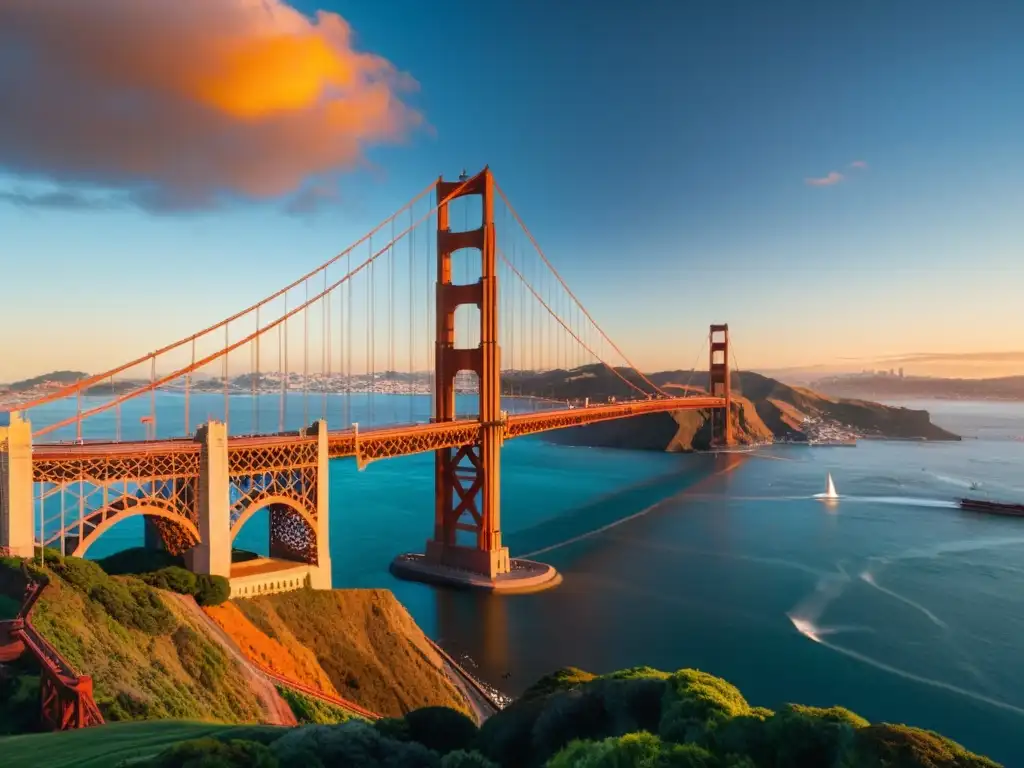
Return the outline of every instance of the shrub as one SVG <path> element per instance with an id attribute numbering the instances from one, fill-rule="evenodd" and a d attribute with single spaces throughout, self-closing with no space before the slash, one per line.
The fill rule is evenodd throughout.
<path id="1" fill-rule="evenodd" d="M 4 674 L 0 674 L 0 734 L 6 735 L 35 731 L 40 729 L 39 714 L 40 688 L 39 668 L 35 658 L 25 653 L 21 658 L 5 666 Z"/>
<path id="2" fill-rule="evenodd" d="M 734 717 L 750 714 L 751 708 L 737 688 L 726 681 L 699 670 L 681 669 L 667 679 L 668 688 L 663 706 L 659 735 L 668 741 L 706 743 L 711 732 Z"/>
<path id="3" fill-rule="evenodd" d="M 142 547 L 134 547 L 112 554 L 95 562 L 107 573 L 111 575 L 143 574 L 153 572 L 170 567 L 180 567 L 184 565 L 184 557 L 172 555 L 165 550 Z"/>
<path id="4" fill-rule="evenodd" d="M 93 588 L 101 584 L 107 584 L 110 580 L 108 574 L 95 562 L 75 557 L 66 557 L 62 558 L 58 557 L 48 563 L 50 568 L 65 581 L 88 595 Z"/>
<path id="5" fill-rule="evenodd" d="M 314 725 L 294 729 L 273 743 L 271 748 L 279 760 L 282 768 L 324 768 L 328 766 L 359 766 L 365 768 L 384 766 L 399 768 L 440 768 L 440 758 L 420 744 L 397 741 L 385 738 L 371 726 L 363 722 L 353 720 L 337 726 Z"/>
<path id="6" fill-rule="evenodd" d="M 684 745 L 662 742 L 658 737 L 646 732 L 639 732 L 597 741 L 574 741 L 552 758 L 547 764 L 549 768 L 618 768 L 622 766 L 642 766 L 646 768 L 717 768 L 719 762 L 710 752 L 696 745 Z"/>
<path id="7" fill-rule="evenodd" d="M 408 712 L 404 718 L 408 728 L 409 738 L 443 755 L 459 749 L 469 749 L 477 736 L 478 729 L 475 723 L 463 713 L 446 707 L 435 706 L 422 708 Z"/>
<path id="8" fill-rule="evenodd" d="M 442 759 L 440 764 L 440 768 L 498 768 L 497 764 L 491 761 L 477 751 L 455 750 L 445 755 Z"/>
<path id="9" fill-rule="evenodd" d="M 305 696 L 285 686 L 277 686 L 278 692 L 291 709 L 299 725 L 314 724 L 336 724 L 345 722 L 354 717 L 351 713 L 344 709 L 311 697 Z"/>
<path id="10" fill-rule="evenodd" d="M 232 728 L 219 734 L 215 734 L 211 737 L 223 741 L 240 740 L 257 742 L 268 746 L 287 733 L 289 729 L 283 726 L 259 725 L 251 725 Z"/>
<path id="11" fill-rule="evenodd" d="M 541 678 L 523 692 L 518 701 L 527 701 L 537 698 L 543 698 L 559 691 L 570 690 L 584 683 L 595 679 L 595 675 L 574 667 L 565 667 Z"/>
<path id="12" fill-rule="evenodd" d="M 135 628 L 152 635 L 164 635 L 173 630 L 177 623 L 173 615 L 154 592 L 144 583 L 132 578 L 127 578 L 123 581 L 114 580 L 100 570 L 103 575 L 101 580 L 91 586 L 88 591 L 90 598 L 100 604 L 113 619 L 124 626 Z M 81 579 L 92 576 L 86 569 L 72 570 L 74 578 Z"/>
<path id="13" fill-rule="evenodd" d="M 763 731 L 774 757 L 775 763 L 779 765 L 834 765 L 840 754 L 848 748 L 855 728 L 866 726 L 868 722 L 851 712 L 839 707 L 827 709 L 794 705 L 787 705 L 766 721 Z"/>
<path id="14" fill-rule="evenodd" d="M 936 733 L 903 725 L 878 724 L 857 729 L 853 736 L 852 743 L 839 760 L 839 768 L 882 765 L 888 768 L 999 768 L 997 763 L 968 751 L 959 744 Z"/>
<path id="15" fill-rule="evenodd" d="M 219 605 L 228 600 L 230 596 L 230 585 L 228 580 L 221 576 L 201 574 L 196 577 L 195 599 L 201 606 L 212 606 Z"/>
<path id="16" fill-rule="evenodd" d="M 278 768 L 279 760 L 268 747 L 254 741 L 233 739 L 224 741 L 213 738 L 203 738 L 178 743 L 143 764 L 149 768 Z"/>
<path id="17" fill-rule="evenodd" d="M 143 581 L 151 586 L 180 594 L 191 595 L 195 594 L 197 587 L 197 579 L 196 574 L 184 568 L 177 566 L 170 566 L 153 572 L 144 574 L 140 576 Z"/>
<path id="18" fill-rule="evenodd" d="M 384 717 L 374 722 L 373 727 L 384 737 L 400 741 L 407 741 L 411 740 L 411 734 L 409 726 L 404 718 L 396 718 Z"/>
<path id="19" fill-rule="evenodd" d="M 187 626 L 181 625 L 173 634 L 172 639 L 180 662 L 188 675 L 202 684 L 205 688 L 212 689 L 220 682 L 224 675 L 227 661 L 222 650 L 218 648 Z"/>

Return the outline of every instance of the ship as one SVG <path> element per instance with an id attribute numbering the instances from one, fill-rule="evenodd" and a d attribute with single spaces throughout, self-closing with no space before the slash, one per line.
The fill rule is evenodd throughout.
<path id="1" fill-rule="evenodd" d="M 1024 517 L 1024 504 L 1017 504 L 967 498 L 963 498 L 958 502 L 961 509 L 989 514 Z"/>

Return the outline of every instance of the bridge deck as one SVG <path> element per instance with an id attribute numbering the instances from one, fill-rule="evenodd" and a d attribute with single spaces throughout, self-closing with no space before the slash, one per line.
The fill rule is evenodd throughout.
<path id="1" fill-rule="evenodd" d="M 452 422 L 412 424 L 332 431 L 329 435 L 329 450 L 331 458 L 356 457 L 366 461 L 416 453 L 472 443 L 478 438 L 480 422 L 475 418 L 464 418 Z M 707 397 L 667 398 L 507 415 L 504 436 L 508 439 L 554 430 L 651 413 L 721 408 L 726 404 L 723 398 Z M 145 441 L 64 443 L 33 445 L 34 457 L 55 461 L 119 459 L 134 457 L 199 453 L 200 443 L 186 438 Z M 230 450 L 256 448 L 314 439 L 296 431 L 279 434 L 236 436 L 230 437 Z"/>

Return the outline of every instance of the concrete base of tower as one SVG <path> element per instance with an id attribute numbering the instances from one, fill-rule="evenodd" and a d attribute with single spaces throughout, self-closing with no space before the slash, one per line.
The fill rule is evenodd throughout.
<path id="1" fill-rule="evenodd" d="M 438 561 L 428 555 L 418 554 L 404 554 L 395 558 L 390 565 L 391 574 L 403 579 L 437 585 L 502 593 L 524 593 L 540 591 L 555 587 L 562 581 L 562 577 L 553 566 L 534 561 L 508 558 L 508 570 L 491 576 L 470 569 Z M 485 557 L 488 552 L 481 552 Z"/>

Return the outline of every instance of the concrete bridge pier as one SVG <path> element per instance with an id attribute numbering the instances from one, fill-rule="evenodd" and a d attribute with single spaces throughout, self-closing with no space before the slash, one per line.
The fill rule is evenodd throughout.
<path id="1" fill-rule="evenodd" d="M 30 422 L 22 418 L 19 412 L 15 411 L 10 414 L 10 426 L 0 427 L 0 553 L 18 557 L 32 557 L 34 553 L 34 507 L 32 453 L 32 431 Z"/>
<path id="2" fill-rule="evenodd" d="M 197 499 L 200 542 L 185 554 L 186 566 L 195 573 L 223 576 L 230 579 L 232 546 L 230 526 L 230 488 L 227 426 L 223 422 L 211 421 L 199 428 L 195 440 L 201 443 L 201 457 Z"/>

